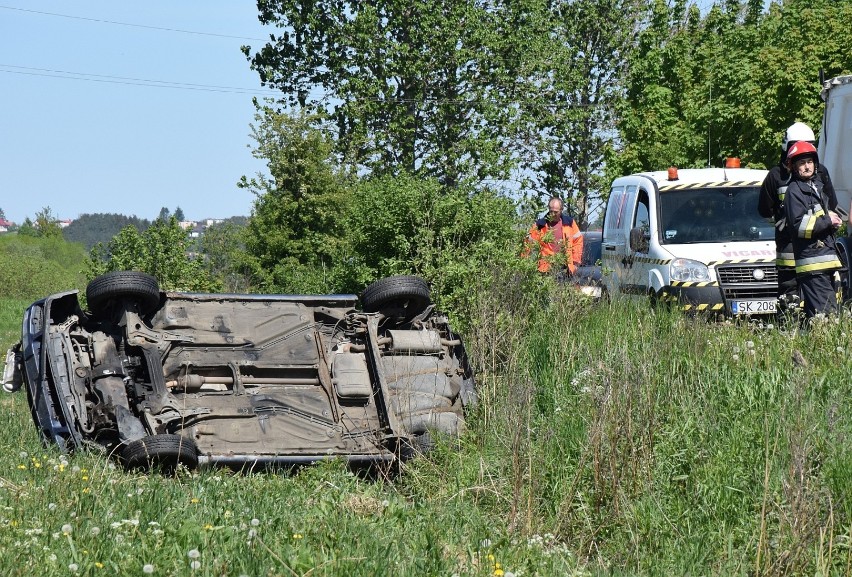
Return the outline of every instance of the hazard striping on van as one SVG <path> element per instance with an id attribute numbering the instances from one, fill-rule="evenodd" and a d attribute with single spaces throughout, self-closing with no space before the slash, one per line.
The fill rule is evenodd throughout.
<path id="1" fill-rule="evenodd" d="M 670 284 L 673 287 L 712 287 L 719 286 L 719 283 L 715 281 L 678 281 L 672 280 Z"/>
<path id="2" fill-rule="evenodd" d="M 632 257 L 633 262 L 644 263 L 656 265 L 666 265 L 670 263 L 672 259 L 652 259 L 652 258 L 634 255 Z M 601 260 L 604 261 L 611 260 L 615 260 L 619 258 L 618 255 L 603 254 Z"/>
<path id="3" fill-rule="evenodd" d="M 733 259 L 717 261 L 710 261 L 706 264 L 713 266 L 732 264 L 746 264 L 763 263 L 774 266 L 776 258 L 774 256 L 771 258 L 751 258 Z"/>
<path id="4" fill-rule="evenodd" d="M 701 312 L 708 311 L 715 312 L 724 310 L 724 305 L 719 303 L 715 304 L 708 304 L 704 303 L 706 304 L 692 305 L 687 304 L 680 307 L 685 311 L 697 311 Z"/>
<path id="5" fill-rule="evenodd" d="M 721 181 L 717 182 L 713 182 L 677 183 L 658 183 L 660 191 L 684 190 L 700 188 L 737 187 L 754 186 L 760 186 L 763 181 Z"/>

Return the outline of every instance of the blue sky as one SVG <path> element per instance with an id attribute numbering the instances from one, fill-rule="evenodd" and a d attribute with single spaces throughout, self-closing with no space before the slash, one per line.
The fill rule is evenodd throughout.
<path id="1" fill-rule="evenodd" d="M 97 0 L 0 0 L 0 206 L 8 219 L 18 223 L 47 207 L 60 219 L 73 219 L 84 213 L 116 213 L 154 219 L 164 206 L 173 211 L 180 206 L 188 219 L 219 218 L 250 214 L 254 195 L 235 186 L 242 175 L 252 176 L 265 167 L 251 155 L 250 124 L 254 122 L 253 96 L 268 95 L 239 49 L 245 43 L 258 50 L 272 30 L 258 23 L 256 4 L 250 0 L 199 0 L 128 2 Z M 169 83 L 180 83 L 184 88 L 163 87 Z"/>

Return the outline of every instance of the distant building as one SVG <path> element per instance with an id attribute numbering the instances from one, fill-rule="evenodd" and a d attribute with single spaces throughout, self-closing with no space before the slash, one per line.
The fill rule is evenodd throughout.
<path id="1" fill-rule="evenodd" d="M 0 218 L 0 233 L 10 231 L 8 230 L 16 225 L 12 222 L 5 219 Z"/>

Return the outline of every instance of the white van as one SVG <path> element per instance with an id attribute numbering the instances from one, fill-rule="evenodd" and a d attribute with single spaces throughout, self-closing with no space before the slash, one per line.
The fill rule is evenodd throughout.
<path id="1" fill-rule="evenodd" d="M 768 171 L 738 168 L 672 169 L 666 171 L 648 172 L 617 178 L 612 185 L 604 219 L 602 249 L 603 282 L 608 295 L 627 294 L 673 303 L 686 311 L 710 313 L 719 316 L 746 316 L 774 314 L 777 306 L 777 272 L 775 266 L 774 224 L 757 212 L 759 189 Z M 737 159 L 729 159 L 729 165 L 739 166 Z"/>
<path id="2" fill-rule="evenodd" d="M 818 147 L 819 160 L 829 172 L 838 200 L 838 208 L 842 211 L 850 210 L 852 202 L 852 75 L 837 77 L 824 81 L 821 96 L 825 103 Z M 852 297 L 852 282 L 849 265 L 852 252 L 852 239 L 850 235 L 852 227 L 847 224 L 847 236 L 838 239 L 838 250 L 843 266 L 840 272 L 842 292 L 842 300 L 849 301 Z"/>

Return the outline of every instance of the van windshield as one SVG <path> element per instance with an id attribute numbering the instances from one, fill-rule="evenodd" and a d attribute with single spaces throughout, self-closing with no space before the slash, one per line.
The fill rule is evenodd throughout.
<path id="1" fill-rule="evenodd" d="M 699 187 L 690 189 L 660 190 L 661 240 L 663 244 L 707 243 L 768 240 L 774 239 L 774 226 L 770 220 L 760 216 L 757 209 L 759 192 L 759 187 L 754 186 L 746 187 Z"/>

